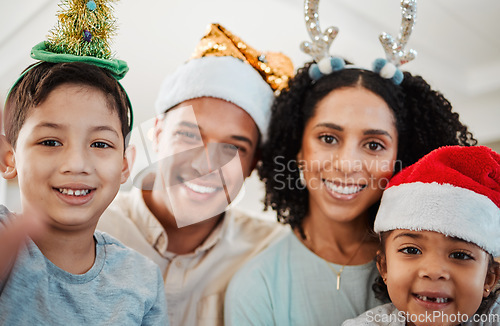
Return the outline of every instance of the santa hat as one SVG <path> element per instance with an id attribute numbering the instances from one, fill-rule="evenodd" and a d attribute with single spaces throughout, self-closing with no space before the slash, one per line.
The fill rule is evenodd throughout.
<path id="1" fill-rule="evenodd" d="M 162 85 L 156 103 L 156 113 L 161 114 L 184 101 L 201 97 L 210 97 L 222 99 L 237 105 L 248 113 L 253 118 L 265 142 L 270 115 L 270 111 L 274 98 L 274 92 L 285 88 L 293 74 L 293 65 L 290 59 L 281 53 L 262 53 L 252 48 L 240 39 L 218 24 L 211 24 L 207 32 L 198 45 L 190 61 L 180 67 L 171 75 L 167 76 Z"/>
<path id="2" fill-rule="evenodd" d="M 425 230 L 438 232 L 448 236 L 456 237 L 475 244 L 495 256 L 500 255 L 500 155 L 488 148 L 483 146 L 465 147 L 461 146 L 446 146 L 435 150 L 425 156 L 416 163 L 404 169 L 392 178 L 383 194 L 379 210 L 376 217 L 374 229 L 377 233 L 397 229 L 407 229 L 417 231 Z"/>

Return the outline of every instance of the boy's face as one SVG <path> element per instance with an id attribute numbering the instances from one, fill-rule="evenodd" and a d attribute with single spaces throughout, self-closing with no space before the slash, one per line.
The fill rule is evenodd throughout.
<path id="1" fill-rule="evenodd" d="M 447 237 L 441 233 L 426 231 L 394 230 L 387 238 L 385 248 L 387 258 L 378 264 L 382 277 L 386 279 L 386 283 L 391 300 L 398 309 L 412 315 L 413 320 L 415 325 L 456 325 L 462 320 L 474 314 L 478 308 L 484 296 L 488 295 L 484 288 L 490 288 L 490 283 L 494 282 L 495 276 L 487 272 L 489 260 L 489 255 L 476 245 L 455 238 Z"/>
<path id="2" fill-rule="evenodd" d="M 102 92 L 92 87 L 72 84 L 63 84 L 52 91 L 44 102 L 31 110 L 19 133 L 16 147 L 14 151 L 14 172 L 3 176 L 14 177 L 17 171 L 23 209 L 35 208 L 48 216 L 50 225 L 58 229 L 75 231 L 95 227 L 99 217 L 116 195 L 121 183 L 125 182 L 128 176 L 127 162 L 124 158 L 124 141 L 117 112 L 108 107 L 106 99 Z"/>
<path id="3" fill-rule="evenodd" d="M 259 134 L 256 124 L 247 112 L 235 105 L 220 99 L 210 98 L 198 98 L 184 102 L 176 108 L 169 111 L 162 120 L 158 120 L 156 125 L 155 144 L 160 159 L 157 182 L 154 197 L 165 206 L 176 221 L 178 227 L 190 225 L 221 214 L 234 199 L 240 190 L 244 180 L 251 172 L 254 166 L 256 149 L 259 141 Z"/>

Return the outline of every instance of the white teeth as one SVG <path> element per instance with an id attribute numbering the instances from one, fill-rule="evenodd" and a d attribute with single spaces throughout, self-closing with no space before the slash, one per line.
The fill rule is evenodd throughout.
<path id="1" fill-rule="evenodd" d="M 328 188 L 330 190 L 334 192 L 346 195 L 348 195 L 356 193 L 360 191 L 365 187 L 356 185 L 346 186 L 341 186 L 325 180 L 325 184 Z"/>
<path id="2" fill-rule="evenodd" d="M 216 192 L 217 188 L 203 186 L 188 182 L 184 182 L 184 185 L 193 191 L 199 193 L 204 194 Z"/>
<path id="3" fill-rule="evenodd" d="M 71 196 L 84 196 L 90 193 L 90 190 L 75 190 L 63 188 L 60 188 L 58 189 L 60 193 Z"/>
<path id="4" fill-rule="evenodd" d="M 436 297 L 438 298 L 429 297 L 425 296 L 417 295 L 417 298 L 423 301 L 431 302 L 442 303 L 447 303 L 449 299 L 447 298 L 442 298 Z"/>

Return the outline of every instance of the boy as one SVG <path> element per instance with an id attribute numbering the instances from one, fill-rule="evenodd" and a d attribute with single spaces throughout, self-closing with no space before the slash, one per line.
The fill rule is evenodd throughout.
<path id="1" fill-rule="evenodd" d="M 114 21 L 106 4 L 89 1 L 85 3 L 63 3 L 59 24 L 47 42 L 40 43 L 32 49 L 32 57 L 41 61 L 28 68 L 11 89 L 5 105 L 5 132 L 9 147 L 1 152 L 2 176 L 7 179 L 18 178 L 23 214 L 28 216 L 35 211 L 46 226 L 33 240 L 28 239 L 26 248 L 21 249 L 14 264 L 7 269 L 0 281 L 0 325 L 168 325 L 162 276 L 157 266 L 151 261 L 126 247 L 110 236 L 95 230 L 98 220 L 129 175 L 129 166 L 124 154 L 132 122 L 131 106 L 125 91 L 117 81 L 129 70 L 125 62 L 109 58 L 108 40 L 101 37 L 109 35 Z M 0 228 L 7 224 L 7 232 L 18 229 L 21 224 L 5 207 L 0 206 Z"/>
<path id="2" fill-rule="evenodd" d="M 135 184 L 139 189 L 119 195 L 101 219 L 98 228 L 109 233 L 155 261 L 163 272 L 169 310 L 169 319 L 172 325 L 222 325 L 224 295 L 228 282 L 239 267 L 288 230 L 276 223 L 257 219 L 227 207 L 240 190 L 244 179 L 250 175 L 258 160 L 260 143 L 265 140 L 269 114 L 275 91 L 284 86 L 293 69 L 290 61 L 285 56 L 259 53 L 218 24 L 212 24 L 198 46 L 193 58 L 166 79 L 161 88 L 156 107 L 159 118 L 155 121 L 154 144 L 160 159 L 148 172 L 145 178 Z"/>
<path id="3" fill-rule="evenodd" d="M 136 324 L 151 325 L 166 324 L 166 308 L 161 275 L 154 263 L 128 249 L 112 238 L 95 230 L 99 217 L 116 195 L 120 185 L 129 177 L 128 163 L 124 155 L 126 135 L 129 129 L 126 94 L 115 79 L 102 69 L 85 63 L 55 63 L 42 62 L 32 67 L 12 89 L 6 104 L 6 137 L 11 147 L 4 155 L 3 160 L 7 166 L 3 176 L 8 179 L 18 177 L 23 211 L 31 210 L 43 215 L 47 230 L 38 236 L 36 242 L 28 241 L 27 247 L 21 251 L 8 277 L 0 282 L 0 324 Z M 5 223 L 14 218 L 4 207 L 0 211 L 0 220 Z"/>

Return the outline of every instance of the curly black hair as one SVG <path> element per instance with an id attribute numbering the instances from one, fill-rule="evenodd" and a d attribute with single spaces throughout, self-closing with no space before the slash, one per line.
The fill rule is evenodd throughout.
<path id="1" fill-rule="evenodd" d="M 314 114 L 316 105 L 333 90 L 348 87 L 363 87 L 384 99 L 394 114 L 398 134 L 397 171 L 412 164 L 429 152 L 444 145 L 476 145 L 477 141 L 464 125 L 460 122 L 458 113 L 453 112 L 450 102 L 440 93 L 431 89 L 430 85 L 420 76 L 414 76 L 408 72 L 404 72 L 404 80 L 399 86 L 371 71 L 360 69 L 346 69 L 324 76 L 314 83 L 308 75 L 309 66 L 313 63 L 309 62 L 299 69 L 296 76 L 290 81 L 289 89 L 282 92 L 273 103 L 268 140 L 262 151 L 262 161 L 258 168 L 260 179 L 265 182 L 266 194 L 264 201 L 266 210 L 270 207 L 277 212 L 278 221 L 289 224 L 304 236 L 301 224 L 309 209 L 308 192 L 305 187 L 285 185 L 300 185 L 298 168 L 296 164 L 297 156 L 301 146 L 304 129 L 307 122 Z M 369 210 L 372 225 L 379 203 L 377 202 Z"/>
<path id="2" fill-rule="evenodd" d="M 485 298 L 483 297 L 482 301 L 478 309 L 474 314 L 482 314 L 487 313 L 496 300 L 500 295 L 500 281 L 493 288 L 489 296 Z M 387 287 L 381 276 L 378 276 L 372 286 L 376 298 L 385 303 L 391 302 L 388 291 Z M 385 244 L 388 237 L 392 231 L 387 231 L 380 234 L 380 240 L 379 251 L 375 259 L 377 262 L 381 262 L 381 260 L 385 259 Z M 500 268 L 500 263 L 495 260 L 493 256 L 489 253 L 488 273 L 495 273 L 495 270 Z"/>

